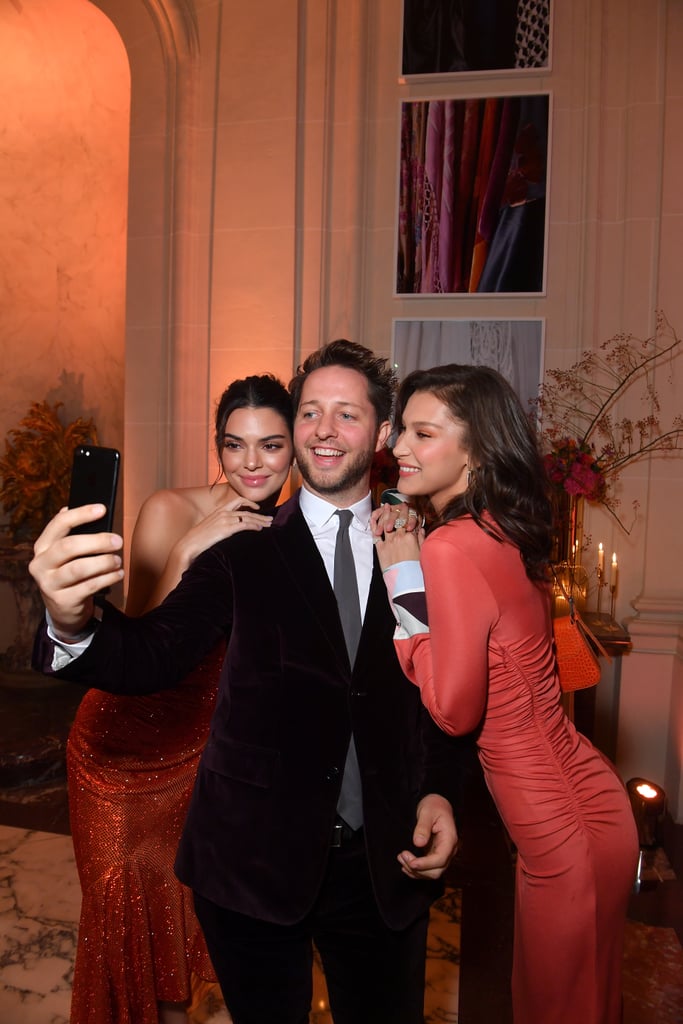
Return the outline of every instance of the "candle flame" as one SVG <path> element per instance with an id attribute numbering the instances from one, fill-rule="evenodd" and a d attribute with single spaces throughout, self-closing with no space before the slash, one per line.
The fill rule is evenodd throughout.
<path id="1" fill-rule="evenodd" d="M 635 788 L 638 794 L 647 799 L 654 799 L 659 795 L 657 789 L 646 783 L 642 783 Z"/>

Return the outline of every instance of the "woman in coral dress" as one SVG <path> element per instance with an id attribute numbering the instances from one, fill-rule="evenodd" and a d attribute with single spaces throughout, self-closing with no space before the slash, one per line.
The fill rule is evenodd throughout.
<path id="1" fill-rule="evenodd" d="M 67 746 L 68 785 L 73 842 L 83 895 L 72 996 L 70 1024 L 186 1024 L 192 976 L 215 979 L 193 907 L 192 894 L 176 878 L 172 866 L 201 752 L 206 741 L 224 652 L 218 648 L 177 688 L 145 697 L 121 697 L 89 689 L 79 707 Z M 126 610 L 138 615 L 161 602 L 199 552 L 238 531 L 266 529 L 273 518 L 262 513 L 273 508 L 292 466 L 291 400 L 284 386 L 268 374 L 233 382 L 221 397 L 216 413 L 216 447 L 225 481 L 209 486 L 155 492 L 143 505 L 132 538 L 131 581 Z"/>
<path id="2" fill-rule="evenodd" d="M 426 536 L 406 507 L 385 506 L 372 515 L 378 552 L 397 620 L 395 643 L 405 673 L 420 687 L 423 701 L 437 723 L 451 735 L 477 731 L 478 751 L 487 784 L 518 853 L 512 994 L 515 1024 L 620 1024 L 622 949 L 628 899 L 635 878 L 638 850 L 637 834 L 626 791 L 614 768 L 574 727 L 563 712 L 553 646 L 547 562 L 551 546 L 551 517 L 543 468 L 534 432 L 513 390 L 497 372 L 488 368 L 450 365 L 412 373 L 403 381 L 398 400 L 398 438 L 393 451 L 399 463 L 399 488 L 408 496 L 426 496 L 431 522 Z"/>

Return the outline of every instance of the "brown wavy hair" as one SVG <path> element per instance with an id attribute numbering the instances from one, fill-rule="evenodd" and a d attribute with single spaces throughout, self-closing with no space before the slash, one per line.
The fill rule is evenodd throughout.
<path id="1" fill-rule="evenodd" d="M 552 508 L 548 483 L 539 446 L 538 436 L 515 391 L 497 371 L 484 366 L 450 364 L 410 373 L 401 384 L 397 399 L 396 420 L 397 430 L 401 430 L 405 408 L 410 397 L 417 392 L 430 392 L 446 405 L 451 416 L 464 426 L 465 434 L 463 442 L 470 454 L 472 469 L 467 490 L 450 500 L 440 513 L 428 517 L 430 530 L 456 518 L 468 515 L 484 530 L 501 541 L 503 535 L 519 548 L 528 576 L 532 579 L 546 579 L 553 538 Z M 483 517 L 486 510 L 498 529 L 492 530 Z"/>
<path id="2" fill-rule="evenodd" d="M 386 359 L 375 355 L 372 351 L 354 342 L 344 339 L 337 339 L 309 355 L 290 382 L 289 387 L 295 414 L 298 409 L 305 380 L 313 372 L 318 369 L 331 366 L 340 366 L 355 370 L 366 378 L 368 387 L 368 396 L 375 410 L 378 425 L 390 419 L 397 385 L 397 379 Z"/>

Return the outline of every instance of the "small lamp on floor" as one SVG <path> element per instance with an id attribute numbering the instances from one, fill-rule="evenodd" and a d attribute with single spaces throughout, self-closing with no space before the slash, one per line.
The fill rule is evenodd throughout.
<path id="1" fill-rule="evenodd" d="M 653 849 L 657 844 L 657 828 L 664 815 L 666 808 L 666 794 L 660 786 L 643 778 L 636 777 L 629 780 L 626 785 L 637 828 L 640 846 Z"/>

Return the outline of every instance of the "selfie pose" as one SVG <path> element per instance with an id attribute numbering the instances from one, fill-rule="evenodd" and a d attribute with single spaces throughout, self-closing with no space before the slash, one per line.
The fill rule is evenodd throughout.
<path id="1" fill-rule="evenodd" d="M 221 642 L 176 688 L 149 696 L 119 697 L 91 688 L 82 699 L 67 745 L 68 792 L 74 849 L 83 894 L 71 1007 L 70 1024 L 186 1024 L 192 974 L 207 980 L 216 980 L 192 905 L 192 893 L 175 878 L 173 865 L 201 752 L 207 740 L 225 646 Z M 217 404 L 215 443 L 223 480 L 215 485 L 157 491 L 143 505 L 133 534 L 127 612 L 135 617 L 160 603 L 198 554 L 219 541 L 241 531 L 268 529 L 272 518 L 260 510 L 272 511 L 290 471 L 292 456 L 292 416 L 290 395 L 280 382 L 269 376 L 254 376 L 231 383 Z"/>
<path id="2" fill-rule="evenodd" d="M 40 629 L 34 665 L 68 678 L 116 692 L 138 694 L 169 686 L 222 638 L 228 643 L 209 739 L 202 755 L 175 866 L 180 878 L 194 890 L 195 905 L 226 1003 L 236 1024 L 305 1024 L 311 1009 L 313 943 L 321 954 L 334 1024 L 423 1024 L 425 955 L 429 907 L 442 891 L 441 878 L 455 850 L 456 834 L 450 793 L 456 792 L 460 745 L 436 728 L 398 664 L 392 641 L 394 622 L 372 543 L 370 477 L 373 458 L 388 438 L 395 379 L 385 360 L 342 338 L 309 355 L 289 385 L 295 412 L 294 449 L 304 486 L 278 510 L 270 528 L 229 537 L 197 557 L 164 603 L 138 620 L 105 604 L 100 625 L 92 626 L 93 594 L 121 578 L 121 538 L 109 533 L 77 538 L 66 536 L 72 525 L 94 519 L 100 507 L 61 511 L 38 537 L 30 570 L 40 587 L 52 624 Z M 82 654 L 79 638 L 86 631 L 92 638 Z"/>
<path id="3" fill-rule="evenodd" d="M 483 367 L 451 365 L 410 373 L 400 387 L 396 416 L 399 435 L 393 450 L 400 467 L 399 489 L 410 499 L 426 497 L 428 531 L 408 529 L 407 511 L 384 506 L 372 515 L 376 546 L 397 621 L 394 643 L 405 673 L 419 686 L 424 704 L 442 730 L 455 735 L 477 730 L 477 745 L 487 784 L 518 854 L 512 992 L 515 1024 L 618 1024 L 621 1020 L 621 965 L 627 904 L 637 868 L 638 838 L 626 791 L 611 764 L 578 732 L 562 711 L 552 632 L 550 590 L 547 579 L 553 525 L 543 467 L 533 429 L 512 388 L 496 371 Z"/>

